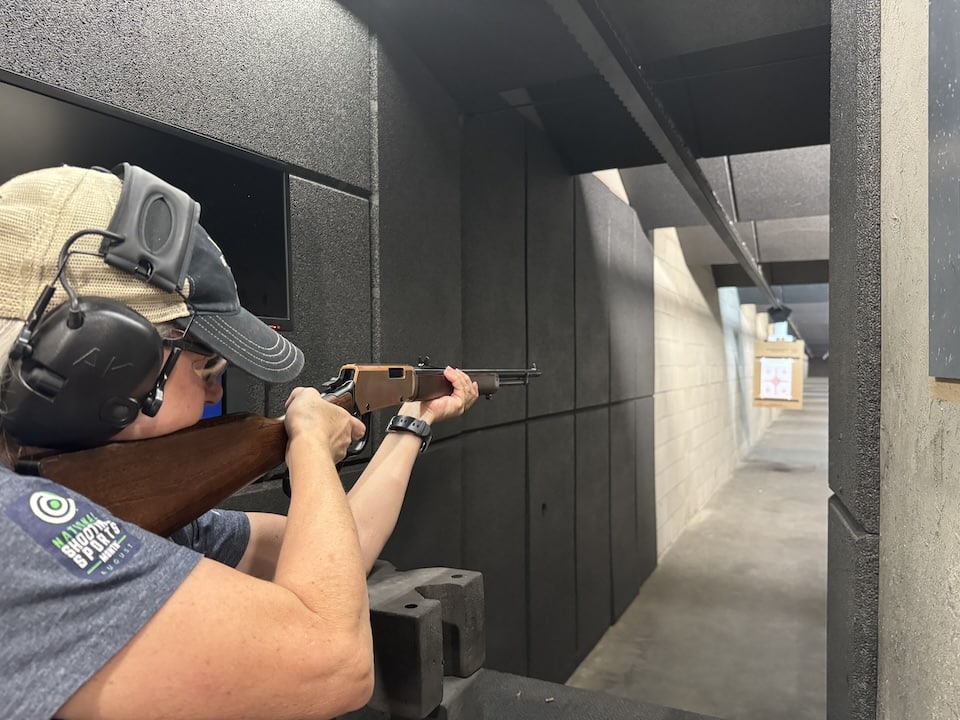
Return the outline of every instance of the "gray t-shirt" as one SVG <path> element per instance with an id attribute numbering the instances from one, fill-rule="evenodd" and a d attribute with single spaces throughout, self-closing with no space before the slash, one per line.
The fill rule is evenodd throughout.
<path id="1" fill-rule="evenodd" d="M 211 511 L 167 540 L 121 520 L 77 493 L 44 479 L 17 475 L 0 465 L 0 661 L 0 719 L 50 719 L 65 702 L 143 627 L 198 563 L 202 554 L 235 567 L 249 541 L 249 523 L 244 513 L 223 510 Z"/>

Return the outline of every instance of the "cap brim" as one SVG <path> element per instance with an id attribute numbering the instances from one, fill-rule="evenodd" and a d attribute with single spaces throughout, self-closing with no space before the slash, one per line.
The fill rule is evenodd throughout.
<path id="1" fill-rule="evenodd" d="M 220 353 L 228 362 L 263 381 L 274 383 L 289 382 L 298 376 L 304 366 L 304 356 L 299 348 L 242 307 L 238 312 L 229 314 L 197 314 L 190 323 L 190 317 L 175 321 L 184 328 L 189 323 L 189 334 L 205 345 Z"/>

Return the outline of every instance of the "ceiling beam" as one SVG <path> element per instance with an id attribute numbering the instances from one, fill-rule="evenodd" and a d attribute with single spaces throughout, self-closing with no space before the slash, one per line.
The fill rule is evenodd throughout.
<path id="1" fill-rule="evenodd" d="M 734 221 L 728 216 L 690 150 L 654 92 L 637 63 L 633 61 L 598 0 L 547 0 L 598 71 L 674 173 L 683 187 L 751 280 L 769 299 L 772 306 L 778 309 L 784 307 L 764 276 L 760 266 L 738 233 Z M 790 321 L 791 330 L 795 337 L 802 339 L 794 323 Z"/>

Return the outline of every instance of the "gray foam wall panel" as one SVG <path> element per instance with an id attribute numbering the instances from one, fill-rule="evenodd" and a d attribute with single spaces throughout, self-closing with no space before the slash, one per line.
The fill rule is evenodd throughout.
<path id="1" fill-rule="evenodd" d="M 299 178 L 290 177 L 290 196 L 291 293 L 294 331 L 288 335 L 304 351 L 306 362 L 304 370 L 294 383 L 269 386 L 269 412 L 276 417 L 283 413 L 283 404 L 294 385 L 318 385 L 336 374 L 342 364 L 349 362 L 365 362 L 371 359 L 370 336 L 371 332 L 369 214 L 368 201 Z"/>
<path id="2" fill-rule="evenodd" d="M 528 675 L 556 682 L 564 682 L 574 668 L 576 660 L 576 574 L 574 445 L 575 441 L 574 415 L 569 414 L 528 421 L 528 516 L 529 658 Z"/>
<path id="3" fill-rule="evenodd" d="M 618 619 L 636 595 L 640 585 L 639 549 L 637 530 L 637 476 L 636 453 L 637 446 L 636 409 L 634 401 L 610 405 L 610 500 L 611 514 L 610 521 L 612 568 L 612 616 L 614 620 Z"/>
<path id="4" fill-rule="evenodd" d="M 788 261 L 829 260 L 829 216 L 816 216 L 812 217 L 761 221 L 756 222 L 758 254 L 757 259 L 762 263 Z"/>
<path id="5" fill-rule="evenodd" d="M 527 130 L 527 330 L 529 355 L 545 373 L 544 382 L 534 382 L 528 388 L 528 412 L 530 416 L 544 415 L 573 409 L 575 373 L 574 274 L 573 216 L 574 208 L 573 180 L 563 167 L 552 148 L 538 131 Z"/>
<path id="6" fill-rule="evenodd" d="M 705 224 L 705 218 L 667 164 L 624 169 L 620 171 L 625 190 L 643 225 L 647 228 L 696 226 Z M 698 164 L 731 220 L 737 220 L 731 192 L 726 157 L 699 159 Z"/>
<path id="7" fill-rule="evenodd" d="M 638 557 L 639 581 L 643 582 L 654 570 L 657 564 L 657 520 L 656 513 L 655 428 L 654 401 L 653 397 L 645 397 L 636 401 L 636 497 Z"/>
<path id="8" fill-rule="evenodd" d="M 581 661 L 599 640 L 611 623 L 611 579 L 609 411 L 605 406 L 577 412 L 575 416 L 576 446 L 576 511 L 577 619 L 577 661 Z"/>
<path id="9" fill-rule="evenodd" d="M 829 502 L 828 527 L 827 678 L 827 717 L 831 720 L 872 720 L 876 719 L 879 579 L 879 536 L 865 531 L 834 496 Z"/>
<path id="10" fill-rule="evenodd" d="M 206 4 L 181 0 L 152 4 L 120 3 L 94 6 L 77 0 L 53 4 L 15 0 L 0 5 L 0 68 L 187 130 L 275 158 L 357 187 L 370 186 L 369 34 L 364 26 L 333 0 L 305 3 L 287 0 L 266 4 L 239 4 L 218 0 Z"/>
<path id="11" fill-rule="evenodd" d="M 827 215 L 829 211 L 830 145 L 822 145 L 730 156 L 730 169 L 740 220 L 763 220 Z"/>
<path id="12" fill-rule="evenodd" d="M 603 183 L 592 175 L 581 175 L 576 179 L 575 216 L 576 275 L 575 280 L 576 324 L 576 378 L 575 387 L 576 407 L 581 408 L 608 404 L 610 395 L 609 386 L 610 343 L 608 283 L 609 220 L 603 212 L 604 201 L 609 191 Z"/>
<path id="13" fill-rule="evenodd" d="M 929 372 L 933 377 L 960 379 L 960 343 L 957 338 L 956 308 L 960 302 L 960 285 L 957 281 L 954 256 L 957 245 L 957 188 L 960 181 L 960 155 L 956 141 L 960 111 L 960 101 L 955 90 L 960 62 L 960 43 L 957 36 L 958 20 L 955 4 L 941 0 L 929 4 L 929 132 L 929 216 Z"/>
<path id="14" fill-rule="evenodd" d="M 374 327 L 375 357 L 378 343 L 380 361 L 392 363 L 415 363 L 419 357 L 429 356 L 434 364 L 462 366 L 461 352 L 460 150 L 459 116 L 456 106 L 412 54 L 402 46 L 384 42 L 378 54 L 378 130 L 379 198 L 376 246 L 380 264 L 374 268 L 374 291 L 379 300 L 379 327 Z M 460 420 L 443 423 L 435 431 L 437 438 L 459 431 Z"/>
<path id="15" fill-rule="evenodd" d="M 223 409 L 225 413 L 250 412 L 260 414 L 266 413 L 266 387 L 263 382 L 236 368 L 228 367 L 224 380 L 224 386 Z"/>
<path id="16" fill-rule="evenodd" d="M 525 203 L 525 121 L 514 113 L 497 113 L 466 118 L 463 130 L 462 170 L 462 331 L 464 363 L 470 367 L 527 367 L 529 362 L 526 356 Z M 464 418 L 464 428 L 476 428 L 520 420 L 526 416 L 526 390 L 508 387 L 489 402 L 479 402 Z M 543 377 L 535 382 L 550 381 Z"/>
<path id="17" fill-rule="evenodd" d="M 637 397 L 653 396 L 655 375 L 654 309 L 655 305 L 654 288 L 654 253 L 652 241 L 643 230 L 638 218 L 634 215 L 633 222 L 635 276 L 633 281 L 635 333 L 636 370 L 637 374 L 635 392 Z"/>
<path id="18" fill-rule="evenodd" d="M 737 262 L 731 252 L 711 225 L 701 225 L 677 228 L 678 239 L 686 262 L 688 266 L 702 265 L 731 264 Z M 735 224 L 737 233 L 754 259 L 758 258 L 758 252 L 754 224 L 750 222 L 739 222 Z"/>
<path id="19" fill-rule="evenodd" d="M 484 580 L 487 668 L 524 675 L 527 671 L 526 512 L 526 429 L 524 422 L 463 435 L 463 567 L 483 572 Z"/>
<path id="20" fill-rule="evenodd" d="M 610 337 L 610 401 L 615 402 L 638 397 L 640 331 L 639 318 L 640 278 L 635 228 L 636 216 L 631 207 L 623 203 L 611 192 L 604 199 L 604 212 L 610 219 L 608 282 Z"/>
<path id="21" fill-rule="evenodd" d="M 831 66 L 830 326 L 850 329 L 831 347 L 829 429 L 830 487 L 867 532 L 879 533 L 881 327 L 880 240 L 880 0 L 844 0 L 832 4 Z M 849 318 L 858 318 L 851 326 Z"/>

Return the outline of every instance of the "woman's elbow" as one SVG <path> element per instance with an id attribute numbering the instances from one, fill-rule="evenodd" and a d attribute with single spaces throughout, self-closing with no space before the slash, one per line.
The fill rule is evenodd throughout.
<path id="1" fill-rule="evenodd" d="M 363 707 L 368 704 L 374 692 L 375 680 L 373 653 L 369 642 L 361 642 L 354 645 L 341 666 L 344 670 L 343 682 L 345 711 L 349 712 Z"/>

